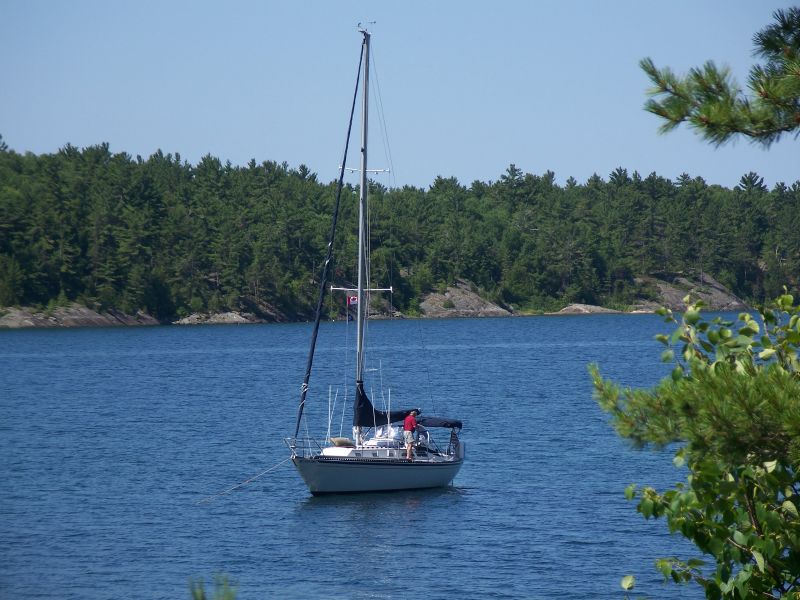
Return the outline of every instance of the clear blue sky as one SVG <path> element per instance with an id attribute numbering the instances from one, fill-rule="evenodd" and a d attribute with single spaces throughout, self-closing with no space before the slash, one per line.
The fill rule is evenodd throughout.
<path id="1" fill-rule="evenodd" d="M 578 1 L 366 0 L 229 1 L 109 0 L 0 0 L 0 136 L 17 152 L 51 153 L 69 143 L 80 148 L 108 141 L 113 151 L 146 157 L 161 148 L 195 164 L 205 153 L 241 166 L 251 159 L 305 164 L 324 181 L 334 180 L 339 165 L 360 44 L 356 23 L 373 20 L 373 50 L 395 172 L 376 178 L 386 185 L 429 186 L 438 174 L 464 182 L 497 180 L 512 162 L 530 174 L 553 170 L 559 183 L 572 176 L 582 183 L 595 172 L 604 178 L 617 167 L 674 178 L 683 172 L 732 188 L 744 173 L 757 171 L 769 185 L 800 180 L 800 141 L 788 136 L 766 151 L 743 140 L 716 150 L 687 128 L 659 136 L 659 120 L 642 109 L 649 81 L 637 65 L 643 56 L 682 72 L 709 59 L 729 65 L 742 87 L 753 62 L 752 34 L 772 22 L 772 12 L 793 3 L 765 0 Z M 379 138 L 371 136 L 373 167 L 388 166 Z"/>

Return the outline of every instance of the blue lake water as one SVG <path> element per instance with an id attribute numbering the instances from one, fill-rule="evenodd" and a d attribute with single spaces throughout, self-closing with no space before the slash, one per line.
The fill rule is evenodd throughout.
<path id="1" fill-rule="evenodd" d="M 697 554 L 688 543 L 667 533 L 665 522 L 644 520 L 623 497 L 624 487 L 633 482 L 664 488 L 685 476 L 671 465 L 671 452 L 636 451 L 615 435 L 593 398 L 586 364 L 597 361 L 605 375 L 628 385 L 650 385 L 668 373 L 653 335 L 667 330 L 660 318 L 652 315 L 598 315 L 474 320 L 377 321 L 370 324 L 371 348 L 368 360 L 393 407 L 419 405 L 425 414 L 462 418 L 468 459 L 451 488 L 429 491 L 312 498 L 289 462 L 283 439 L 293 431 L 307 351 L 310 324 L 4 331 L 0 338 L 0 598 L 28 599 L 189 598 L 188 581 L 226 572 L 238 585 L 238 598 L 624 598 L 620 577 L 634 574 L 638 583 L 631 597 L 702 598 L 701 590 L 664 584 L 652 563 L 660 556 Z M 310 431 L 324 435 L 330 383 L 345 386 L 352 370 L 346 351 L 356 332 L 350 323 L 323 324 L 309 399 Z M 274 466 L 274 470 L 224 496 L 198 502 Z"/>

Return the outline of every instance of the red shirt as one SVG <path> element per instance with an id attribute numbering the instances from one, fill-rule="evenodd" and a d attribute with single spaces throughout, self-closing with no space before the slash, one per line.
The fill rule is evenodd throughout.
<path id="1" fill-rule="evenodd" d="M 414 414 L 409 414 L 404 421 L 404 431 L 415 431 L 417 424 Z"/>

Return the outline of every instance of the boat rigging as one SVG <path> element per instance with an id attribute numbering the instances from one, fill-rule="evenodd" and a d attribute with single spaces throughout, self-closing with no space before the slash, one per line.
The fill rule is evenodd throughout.
<path id="1" fill-rule="evenodd" d="M 286 439 L 292 461 L 312 494 L 341 493 L 402 490 L 441 487 L 451 483 L 463 464 L 466 450 L 458 435 L 462 427 L 461 420 L 422 415 L 419 407 L 391 410 L 391 402 L 386 410 L 376 409 L 364 388 L 366 323 L 370 293 L 391 292 L 392 288 L 373 288 L 370 284 L 369 268 L 368 201 L 368 154 L 370 32 L 359 26 L 362 39 L 359 67 L 351 110 L 346 143 L 337 187 L 335 204 L 326 256 L 322 269 L 316 315 L 312 333 L 305 375 L 302 385 L 294 436 Z M 352 438 L 330 436 L 330 425 L 325 439 L 321 444 L 308 435 L 300 439 L 299 434 L 309 387 L 324 298 L 329 278 L 346 162 L 360 81 L 362 87 L 360 171 L 357 284 L 355 288 L 330 286 L 330 291 L 342 291 L 353 297 L 347 301 L 356 311 L 355 391 Z M 400 425 L 413 411 L 419 415 L 416 419 L 417 428 L 412 446 L 413 453 L 408 456 Z M 432 430 L 450 429 L 446 443 L 437 443 Z"/>

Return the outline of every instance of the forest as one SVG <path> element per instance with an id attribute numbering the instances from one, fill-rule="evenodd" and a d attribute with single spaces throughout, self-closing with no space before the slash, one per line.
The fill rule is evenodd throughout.
<path id="1" fill-rule="evenodd" d="M 148 158 L 110 152 L 108 143 L 79 149 L 69 145 L 52 154 L 21 154 L 9 149 L 0 136 L 0 306 L 53 307 L 75 301 L 94 308 L 114 308 L 130 314 L 143 311 L 165 322 L 194 312 L 245 310 L 273 320 L 303 320 L 312 315 L 335 199 L 336 182 L 321 182 L 307 167 L 269 161 L 235 166 L 208 155 L 193 165 L 172 154 L 157 152 Z M 389 189 L 375 182 L 370 183 L 372 285 L 393 286 L 392 306 L 407 314 L 417 314 L 422 297 L 460 279 L 470 281 L 484 297 L 519 312 L 555 310 L 573 301 L 622 308 L 653 294 L 639 276 L 708 273 L 745 300 L 756 303 L 780 294 L 784 285 L 797 289 L 800 270 L 800 181 L 776 184 L 770 191 L 757 173 L 744 173 L 735 189 L 707 184 L 701 177 L 684 174 L 673 181 L 652 173 L 644 177 L 620 166 L 605 178 L 595 174 L 582 184 L 570 177 L 563 186 L 556 185 L 554 172 L 524 173 L 513 164 L 493 182 L 473 181 L 470 185 L 439 176 L 427 189 L 409 186 Z M 354 281 L 358 188 L 345 184 L 335 248 L 334 276 L 339 285 Z M 331 317 L 342 312 L 339 302 L 324 306 Z"/>

